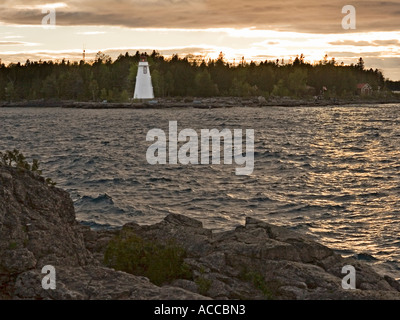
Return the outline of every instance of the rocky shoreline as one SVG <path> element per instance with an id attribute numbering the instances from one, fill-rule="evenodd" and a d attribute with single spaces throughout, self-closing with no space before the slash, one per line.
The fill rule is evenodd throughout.
<path id="1" fill-rule="evenodd" d="M 308 236 L 249 217 L 244 225 L 230 231 L 217 233 L 203 227 L 201 222 L 183 215 L 171 214 L 157 224 L 146 226 L 128 222 L 121 230 L 94 231 L 76 222 L 72 200 L 68 193 L 56 187 L 48 186 L 42 178 L 30 172 L 0 165 L 0 299 L 54 299 L 58 300 L 73 299 L 119 299 L 265 299 L 400 299 L 400 283 L 390 277 L 377 274 L 367 263 L 351 258 L 344 258 L 331 249 L 312 240 Z M 104 252 L 112 238 L 128 232 L 148 241 L 163 243 L 172 240 L 187 251 L 185 262 L 190 267 L 192 279 L 177 279 L 158 287 L 146 278 L 108 268 L 103 263 Z M 341 284 L 344 275 L 340 272 L 345 265 L 353 265 L 356 271 L 356 290 L 343 290 Z M 41 272 L 44 265 L 53 265 L 56 270 L 56 289 L 43 290 L 41 283 L 44 276 Z"/>
<path id="2" fill-rule="evenodd" d="M 278 98 L 280 97 L 266 99 L 262 96 L 249 98 L 229 97 L 197 98 L 160 98 L 149 101 L 124 103 L 106 102 L 88 102 L 49 100 L 39 100 L 15 102 L 0 102 L 0 108 L 33 107 L 61 108 L 84 109 L 146 109 L 150 108 L 157 109 L 182 108 L 190 108 L 207 109 L 220 108 L 243 107 L 271 107 L 275 106 L 288 107 L 342 106 L 365 105 L 400 103 L 400 98 L 394 98 L 377 99 L 369 98 L 363 98 L 359 97 L 350 99 L 292 99 L 288 97 Z"/>

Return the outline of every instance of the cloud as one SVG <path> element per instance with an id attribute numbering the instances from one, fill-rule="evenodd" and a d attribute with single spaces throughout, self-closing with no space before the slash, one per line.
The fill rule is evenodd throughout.
<path id="1" fill-rule="evenodd" d="M 79 61 L 82 57 L 82 49 L 77 49 L 75 50 L 44 50 L 18 51 L 3 52 L 3 63 L 8 63 L 25 62 L 28 58 L 30 61 L 49 60 L 60 60 L 64 59 L 74 61 Z M 159 50 L 158 51 L 163 55 L 167 57 L 176 54 L 181 56 L 192 55 L 200 55 L 205 56 L 209 53 L 213 52 L 214 48 L 200 47 L 178 47 L 176 48 L 172 47 Z M 107 48 L 100 51 L 110 56 L 114 60 L 121 54 L 125 54 L 127 51 L 130 55 L 134 55 L 137 51 L 150 53 L 154 50 L 151 48 Z M 96 54 L 99 50 L 90 50 L 86 49 L 86 60 L 89 61 L 95 59 Z"/>
<path id="2" fill-rule="evenodd" d="M 4 39 L 14 39 L 25 38 L 23 36 L 13 35 L 11 36 L 5 36 Z"/>
<path id="3" fill-rule="evenodd" d="M 335 45 L 356 46 L 400 46 L 400 41 L 395 39 L 391 39 L 393 40 L 381 40 L 363 41 L 343 40 L 329 42 L 330 45 Z"/>
<path id="4" fill-rule="evenodd" d="M 258 29 L 317 33 L 339 33 L 344 32 L 341 26 L 341 22 L 344 15 L 340 12 L 345 3 L 341 0 L 333 0 L 329 2 L 322 2 L 318 0 L 273 0 L 269 1 L 263 0 L 244 1 L 239 0 L 115 0 L 70 0 L 67 5 L 57 1 L 48 1 L 47 5 L 53 4 L 57 9 L 57 25 L 100 25 L 121 26 L 133 28 L 213 28 L 230 27 L 237 28 L 254 27 Z M 400 10 L 398 1 L 355 0 L 351 2 L 357 9 L 357 32 L 382 31 L 400 31 Z M 40 10 L 33 9 L 44 5 L 42 0 L 15 0 L 3 2 L 0 6 L 0 22 L 11 24 L 40 24 L 43 15 Z"/>
<path id="5" fill-rule="evenodd" d="M 327 52 L 328 56 L 340 58 L 350 58 L 354 59 L 354 57 L 364 57 L 362 58 L 369 57 L 378 57 L 382 56 L 382 52 L 342 52 L 339 51 L 335 52 Z"/>
<path id="6" fill-rule="evenodd" d="M 64 3 L 48 3 L 44 4 L 42 3 L 40 4 L 33 5 L 31 4 L 25 4 L 15 5 L 14 4 L 13 9 L 22 10 L 34 10 L 51 9 L 55 9 L 64 8 L 68 7 L 68 5 Z"/>
<path id="7" fill-rule="evenodd" d="M 0 41 L 0 46 L 7 46 L 18 45 L 23 44 L 22 42 L 18 42 L 4 41 Z"/>
<path id="8" fill-rule="evenodd" d="M 390 45 L 396 46 L 400 46 L 400 41 L 395 39 L 391 40 L 377 40 L 373 41 L 374 43 L 375 44 L 381 46 L 392 46 Z"/>
<path id="9" fill-rule="evenodd" d="M 35 43 L 25 42 L 15 41 L 0 41 L 0 46 L 36 46 L 39 44 Z"/>
<path id="10" fill-rule="evenodd" d="M 107 32 L 101 31 L 89 31 L 85 32 L 78 32 L 75 34 L 82 35 L 95 35 L 104 34 Z"/>
<path id="11" fill-rule="evenodd" d="M 355 46 L 373 46 L 374 44 L 368 41 L 362 41 L 344 40 L 341 40 L 337 41 L 329 42 L 329 44 L 334 45 L 338 45 Z"/>

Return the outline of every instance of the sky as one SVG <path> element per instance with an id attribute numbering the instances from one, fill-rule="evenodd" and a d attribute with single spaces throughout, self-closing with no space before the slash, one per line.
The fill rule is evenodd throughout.
<path id="1" fill-rule="evenodd" d="M 187 54 L 201 55 L 207 58 L 216 58 L 221 51 L 230 62 L 238 62 L 243 56 L 247 62 L 282 59 L 286 62 L 303 53 L 307 62 L 320 61 L 326 55 L 346 64 L 356 63 L 360 56 L 364 58 L 366 68 L 381 69 L 387 79 L 400 80 L 400 0 L 383 1 L 367 0 L 332 0 L 328 2 L 313 0 L 189 0 L 0 0 L 0 58 L 3 63 L 55 59 L 81 60 L 83 48 L 86 50 L 87 61 L 94 59 L 96 52 L 101 51 L 115 58 L 120 54 L 156 50 L 167 56 L 177 53 L 183 56 Z M 342 20 L 349 12 L 342 13 L 342 7 L 352 5 L 355 9 L 355 29 L 343 29 Z M 48 23 L 53 21 L 46 18 L 50 11 L 55 12 L 55 25 L 42 25 L 43 19 Z"/>

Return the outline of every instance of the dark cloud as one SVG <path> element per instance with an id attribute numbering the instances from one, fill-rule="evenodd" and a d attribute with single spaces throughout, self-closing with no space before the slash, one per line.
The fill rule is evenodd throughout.
<path id="1" fill-rule="evenodd" d="M 238 0 L 96 0 L 64 0 L 68 7 L 57 8 L 57 25 L 107 25 L 131 27 L 156 28 L 200 28 L 223 27 L 255 27 L 259 29 L 271 29 L 285 31 L 295 31 L 317 33 L 339 33 L 344 32 L 341 26 L 341 21 L 344 16 L 341 12 L 342 7 L 349 1 L 335 0 L 326 3 L 319 0 L 277 0 L 273 1 L 259 0 L 248 1 Z M 357 9 L 357 32 L 378 31 L 400 31 L 400 16 L 399 1 L 356 0 L 351 2 Z M 44 16 L 38 8 L 29 9 L 20 6 L 33 6 L 64 1 L 12 0 L 0 5 L 0 21 L 13 24 L 39 24 Z"/>

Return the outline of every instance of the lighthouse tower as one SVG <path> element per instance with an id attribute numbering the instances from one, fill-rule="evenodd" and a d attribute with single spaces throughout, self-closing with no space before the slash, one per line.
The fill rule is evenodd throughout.
<path id="1" fill-rule="evenodd" d="M 139 63 L 137 75 L 134 95 L 134 99 L 152 99 L 154 98 L 154 94 L 152 85 L 150 72 L 149 67 L 146 56 L 141 56 L 140 62 Z"/>

